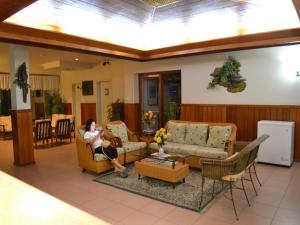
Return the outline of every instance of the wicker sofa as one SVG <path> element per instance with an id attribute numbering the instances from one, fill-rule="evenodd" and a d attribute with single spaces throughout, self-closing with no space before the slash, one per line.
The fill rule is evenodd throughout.
<path id="1" fill-rule="evenodd" d="M 114 136 L 118 136 L 121 138 L 123 146 L 117 148 L 118 154 L 118 159 L 121 164 L 129 163 L 139 159 L 138 152 L 143 150 L 146 146 L 146 142 L 138 142 L 137 136 L 127 129 L 126 125 L 121 121 L 114 121 L 116 122 L 111 122 L 103 127 L 105 131 L 105 138 L 108 139 Z M 75 135 L 79 166 L 83 171 L 88 170 L 98 173 L 100 173 L 110 169 L 112 169 L 112 165 L 104 154 L 94 154 L 90 144 L 88 144 L 83 138 L 84 132 L 84 127 L 77 127 L 76 130 Z"/>
<path id="2" fill-rule="evenodd" d="M 209 158 L 210 159 L 225 159 L 233 154 L 234 149 L 234 145 L 236 138 L 236 133 L 237 129 L 235 124 L 229 123 L 222 123 L 200 122 L 194 122 L 175 120 L 171 120 L 166 124 L 166 128 L 169 133 L 171 133 L 171 136 L 165 144 L 163 149 L 169 152 L 187 155 L 186 162 L 192 167 L 196 167 L 201 168 L 201 159 Z M 157 143 L 151 143 L 150 148 L 154 149 L 158 149 Z"/>

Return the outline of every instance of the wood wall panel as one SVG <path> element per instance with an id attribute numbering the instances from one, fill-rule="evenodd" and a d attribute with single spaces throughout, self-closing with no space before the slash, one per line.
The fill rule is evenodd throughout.
<path id="1" fill-rule="evenodd" d="M 294 108 L 292 108 L 290 112 L 290 119 L 291 121 L 295 121 L 295 144 L 295 156 L 294 154 L 295 159 L 300 160 L 300 107 Z"/>
<path id="2" fill-rule="evenodd" d="M 72 103 L 64 103 L 64 114 L 71 115 L 72 113 Z"/>
<path id="3" fill-rule="evenodd" d="M 139 108 L 139 104 L 133 104 L 125 103 L 124 106 L 124 121 L 128 128 L 129 129 L 134 132 L 136 132 L 138 131 L 140 126 L 140 122 L 139 118 L 140 118 Z"/>
<path id="4" fill-rule="evenodd" d="M 19 166 L 23 166 L 29 164 L 34 163 L 34 156 L 33 139 L 32 118 L 32 114 L 31 110 L 11 110 L 12 122 L 13 141 L 14 157 L 14 164 Z"/>
<path id="5" fill-rule="evenodd" d="M 295 159 L 300 161 L 300 106 L 290 106 L 258 105 L 209 105 L 183 104 L 181 107 L 181 119 L 189 121 L 224 122 L 229 122 L 233 123 L 237 125 L 237 140 L 242 141 L 251 141 L 257 137 L 257 122 L 261 120 L 293 121 L 295 122 Z"/>
<path id="6" fill-rule="evenodd" d="M 226 122 L 226 110 L 227 110 L 226 106 L 220 105 L 204 105 L 186 104 L 181 106 L 181 120 L 195 121 L 214 122 Z"/>
<path id="7" fill-rule="evenodd" d="M 34 107 L 35 109 L 35 118 L 36 120 L 41 119 L 45 117 L 44 104 L 45 103 L 35 103 Z"/>
<path id="8" fill-rule="evenodd" d="M 96 103 L 81 103 L 81 124 L 84 125 L 88 119 L 93 118 L 95 121 L 96 119 Z"/>

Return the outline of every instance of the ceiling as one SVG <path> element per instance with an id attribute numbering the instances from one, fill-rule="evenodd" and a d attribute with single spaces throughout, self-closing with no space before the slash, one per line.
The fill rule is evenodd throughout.
<path id="1" fill-rule="evenodd" d="M 299 19 L 292 0 L 175 0 L 108 0 L 38 0 L 6 19 L 5 23 L 15 24 L 23 26 L 73 35 L 90 39 L 119 45 L 141 50 L 151 50 L 171 46 L 222 38 L 262 32 L 294 28 L 299 28 Z"/>
<path id="2" fill-rule="evenodd" d="M 107 61 L 112 61 L 112 59 L 107 57 L 92 55 L 68 51 L 64 51 L 34 47 L 28 47 L 29 60 L 30 72 L 34 74 L 44 74 L 59 75 L 62 70 L 76 70 L 89 69 L 94 67 L 99 64 L 106 66 L 108 66 L 111 64 L 106 64 Z M 5 43 L 0 43 L 0 73 L 6 73 L 10 71 L 9 66 L 9 59 L 8 55 L 9 49 L 9 45 Z"/>

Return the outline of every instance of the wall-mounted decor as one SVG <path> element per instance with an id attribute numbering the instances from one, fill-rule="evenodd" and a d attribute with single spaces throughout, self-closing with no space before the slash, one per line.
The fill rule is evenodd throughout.
<path id="1" fill-rule="evenodd" d="M 82 95 L 84 96 L 93 95 L 93 80 L 88 80 L 90 81 L 82 81 Z"/>
<path id="2" fill-rule="evenodd" d="M 209 89 L 213 88 L 217 85 L 223 86 L 223 87 L 227 88 L 227 91 L 233 93 L 239 92 L 243 91 L 246 87 L 246 83 L 244 78 L 239 74 L 241 65 L 240 62 L 231 56 L 229 56 L 225 62 L 222 67 L 217 67 L 212 74 L 210 74 L 213 78 L 211 82 L 209 83 L 208 88 Z"/>
<path id="3" fill-rule="evenodd" d="M 159 82 L 158 78 L 148 78 L 147 81 L 147 89 L 148 97 L 147 95 L 148 99 L 148 105 L 158 105 L 158 86 Z"/>
<path id="4" fill-rule="evenodd" d="M 109 89 L 107 88 L 105 88 L 104 91 L 105 96 L 108 96 L 109 94 Z"/>
<path id="5" fill-rule="evenodd" d="M 24 61 L 18 68 L 18 69 L 15 75 L 16 79 L 12 82 L 15 84 L 20 88 L 22 89 L 23 97 L 23 102 L 26 103 L 27 101 L 27 95 L 29 91 L 27 90 L 31 87 L 30 86 L 27 82 L 28 78 L 27 67 L 26 69 L 26 64 Z"/>

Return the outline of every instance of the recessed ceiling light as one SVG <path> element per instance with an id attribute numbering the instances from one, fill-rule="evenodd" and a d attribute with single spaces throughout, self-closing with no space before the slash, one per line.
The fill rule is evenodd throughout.
<path id="1" fill-rule="evenodd" d="M 76 58 L 73 60 L 78 61 L 79 61 L 79 58 Z"/>

